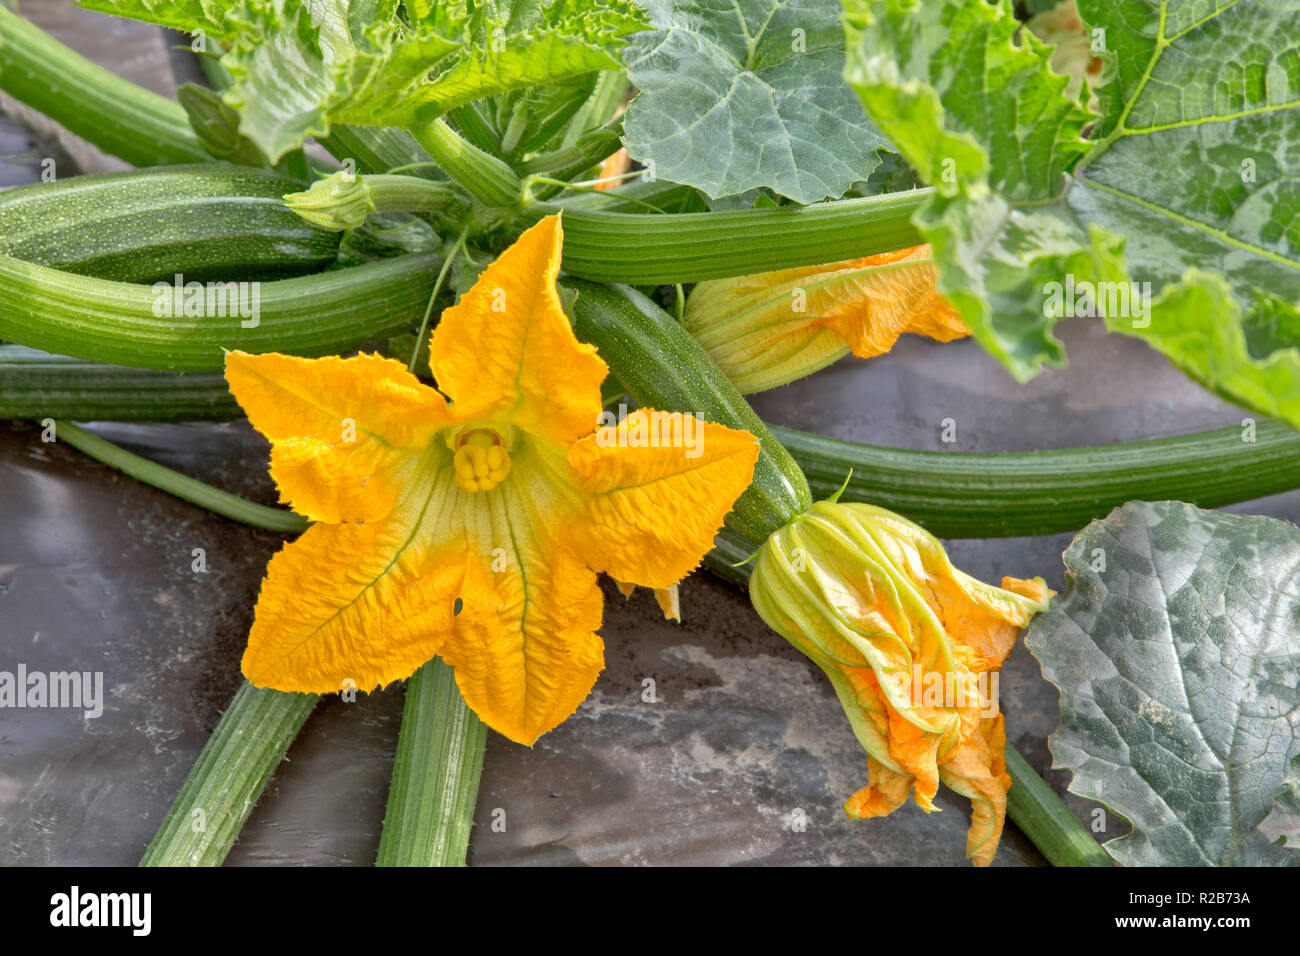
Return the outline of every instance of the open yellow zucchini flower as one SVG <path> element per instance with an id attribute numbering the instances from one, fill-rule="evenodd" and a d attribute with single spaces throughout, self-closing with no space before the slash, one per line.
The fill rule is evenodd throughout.
<path id="1" fill-rule="evenodd" d="M 862 359 L 888 352 L 903 333 L 925 335 L 944 343 L 970 334 L 956 310 L 936 290 L 937 273 L 929 244 L 856 259 L 698 283 L 687 299 L 683 320 L 687 327 L 740 392 L 752 394 L 803 378 L 851 353 Z"/>
<path id="2" fill-rule="evenodd" d="M 688 447 L 655 425 L 673 417 L 646 409 L 601 425 L 600 385 L 609 370 L 593 347 L 577 342 L 556 291 L 562 236 L 559 217 L 549 217 L 521 236 L 442 319 L 430 343 L 430 366 L 439 388 L 426 387 L 398 361 L 373 355 L 308 359 L 272 354 L 229 353 L 225 375 L 253 425 L 272 442 L 271 471 L 285 502 L 316 523 L 270 560 L 242 669 L 253 684 L 288 691 L 328 693 L 351 687 L 365 691 L 408 676 L 437 654 L 451 666 L 467 703 L 490 727 L 526 745 L 567 718 L 587 696 L 603 666 L 602 600 L 595 572 L 649 588 L 668 589 L 698 564 L 737 497 L 750 483 L 759 448 L 752 434 L 705 422 Z"/>
<path id="3" fill-rule="evenodd" d="M 885 816 L 911 797 L 929 813 L 940 782 L 973 801 L 966 853 L 978 866 L 991 863 L 1003 828 L 1010 777 L 1006 774 L 1004 721 L 998 707 L 996 674 L 1024 625 L 1046 606 L 1050 593 L 1042 579 L 1004 578 L 1002 588 L 982 583 L 954 567 L 937 539 L 904 517 L 873 505 L 819 502 L 770 537 L 759 552 L 750 583 L 751 601 L 765 621 L 818 664 L 829 677 L 856 734 L 868 753 L 869 784 L 844 804 L 850 818 Z"/>

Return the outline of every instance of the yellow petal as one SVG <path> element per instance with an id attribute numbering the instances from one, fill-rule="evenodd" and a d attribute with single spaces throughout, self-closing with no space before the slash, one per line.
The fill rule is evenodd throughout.
<path id="1" fill-rule="evenodd" d="M 288 691 L 328 693 L 350 686 L 366 691 L 406 677 L 434 656 L 451 631 L 454 604 L 460 581 L 455 568 L 430 566 L 428 527 L 445 510 L 450 454 L 440 469 L 426 462 L 413 486 L 384 521 L 361 524 L 316 524 L 272 559 L 258 602 L 242 670 L 254 685 Z"/>
<path id="2" fill-rule="evenodd" d="M 578 488 L 586 497 L 584 513 L 564 539 L 592 568 L 620 580 L 658 589 L 673 585 L 698 565 L 734 503 L 751 482 L 758 451 L 757 441 L 747 432 L 677 414 L 638 409 L 617 425 L 605 428 L 571 445 L 566 460 L 576 475 Z"/>
<path id="3" fill-rule="evenodd" d="M 682 619 L 681 615 L 679 585 L 675 584 L 665 589 L 656 589 L 655 598 L 666 620 L 670 620 L 679 623 Z"/>
<path id="4" fill-rule="evenodd" d="M 526 746 L 567 718 L 587 696 L 603 666 L 603 643 L 595 632 L 602 620 L 602 600 L 595 576 L 580 560 L 550 538 L 546 525 L 532 520 L 546 506 L 536 499 L 545 495 L 525 469 L 515 469 L 507 480 L 488 494 L 468 495 L 464 507 L 465 533 L 471 554 L 492 555 L 491 560 L 471 560 L 459 592 L 463 605 L 455 620 L 453 636 L 441 647 L 441 657 L 454 668 L 457 682 L 469 706 L 495 730 Z"/>
<path id="5" fill-rule="evenodd" d="M 911 793 L 913 778 L 908 774 L 895 771 L 868 756 L 868 777 L 870 785 L 853 794 L 844 805 L 845 812 L 851 819 L 864 819 L 888 815 L 903 805 Z"/>
<path id="6" fill-rule="evenodd" d="M 654 590 L 655 599 L 665 619 L 681 623 L 681 618 L 679 585 L 675 584 L 668 588 Z M 615 580 L 615 585 L 624 598 L 630 598 L 636 589 L 635 584 Z"/>
<path id="7" fill-rule="evenodd" d="M 973 801 L 967 852 L 978 866 L 991 862 L 1004 824 L 1008 785 L 1002 719 L 996 708 L 994 676 L 1023 626 L 1046 605 L 1051 593 L 1042 580 L 1004 579 L 1001 589 L 978 581 L 953 566 L 938 539 L 910 521 L 890 511 L 865 504 L 821 502 L 773 534 L 765 544 L 750 582 L 751 599 L 764 620 L 822 667 L 830 677 L 855 732 L 869 754 L 869 785 L 844 804 L 850 817 L 880 816 L 893 811 L 910 794 L 924 810 L 932 810 L 940 781 Z"/>
<path id="8" fill-rule="evenodd" d="M 418 453 L 451 418 L 443 397 L 421 383 L 399 362 L 373 355 L 306 359 L 273 353 L 260 355 L 232 352 L 226 356 L 226 374 L 231 390 L 254 426 L 272 442 L 271 473 L 285 502 L 314 522 L 377 521 L 390 513 L 409 477 Z"/>
<path id="9" fill-rule="evenodd" d="M 560 261 L 562 234 L 559 217 L 551 215 L 528 230 L 493 263 L 454 307 L 445 311 L 431 342 L 431 368 L 442 392 L 447 395 L 464 418 L 510 423 L 555 442 L 568 443 L 592 431 L 601 412 L 600 385 L 609 370 L 592 346 L 579 343 L 562 308 L 555 283 Z"/>

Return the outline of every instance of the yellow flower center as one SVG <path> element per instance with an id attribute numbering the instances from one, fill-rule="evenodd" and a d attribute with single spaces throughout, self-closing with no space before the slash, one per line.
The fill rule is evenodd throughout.
<path id="1" fill-rule="evenodd" d="M 493 428 L 468 428 L 455 435 L 453 465 L 457 486 L 468 492 L 488 491 L 500 484 L 510 472 L 511 460 L 502 436 Z"/>

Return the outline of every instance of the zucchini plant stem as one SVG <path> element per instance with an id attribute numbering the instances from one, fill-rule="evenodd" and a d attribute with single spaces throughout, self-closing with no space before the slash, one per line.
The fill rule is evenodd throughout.
<path id="1" fill-rule="evenodd" d="M 452 668 L 436 658 L 420 668 L 408 682 L 397 751 L 376 866 L 464 866 L 482 769 L 487 727 L 466 704 L 456 684 Z"/>
<path id="2" fill-rule="evenodd" d="M 307 526 L 307 519 L 290 511 L 256 504 L 238 496 L 221 490 L 130 452 L 69 422 L 54 421 L 55 441 L 65 441 L 85 454 L 140 481 L 227 518 L 267 530 L 289 533 L 303 532 Z"/>
<path id="3" fill-rule="evenodd" d="M 140 862 L 140 866 L 219 866 L 224 860 L 270 778 L 317 703 L 318 696 L 257 688 L 245 680 L 204 747 Z"/>
<path id="4" fill-rule="evenodd" d="M 318 696 L 257 688 L 245 681 L 213 732 L 141 860 L 140 866 L 217 866 L 222 863 L 269 780 L 317 702 Z M 131 453 L 68 422 L 54 422 L 56 441 L 64 441 L 91 457 L 130 476 L 225 517 L 268 530 L 292 532 L 305 530 L 307 520 L 289 511 L 258 505 Z"/>
<path id="5" fill-rule="evenodd" d="M 437 277 L 416 336 L 416 340 L 408 364 L 408 370 L 415 373 L 429 330 L 432 313 L 436 299 L 444 284 L 451 266 L 459 254 L 464 254 L 468 226 L 461 233 L 445 259 Z"/>
<path id="6" fill-rule="evenodd" d="M 440 118 L 428 124 L 411 130 L 412 134 L 421 147 L 453 178 L 484 204 L 495 207 L 510 206 L 519 202 L 522 194 L 522 182 L 513 169 L 503 161 L 479 149 L 464 139 L 444 120 Z"/>
<path id="7" fill-rule="evenodd" d="M 4 6 L 0 6 L 0 88 L 102 149 L 138 167 L 210 161 L 190 126 L 184 109 L 175 102 L 113 74 L 53 38 Z"/>

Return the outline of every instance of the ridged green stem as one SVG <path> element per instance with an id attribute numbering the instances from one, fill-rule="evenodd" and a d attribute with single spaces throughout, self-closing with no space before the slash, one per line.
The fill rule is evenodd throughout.
<path id="1" fill-rule="evenodd" d="M 200 162 L 209 159 L 190 127 L 184 110 L 176 103 L 113 74 L 65 46 L 7 8 L 0 6 L 0 88 L 107 152 L 137 166 Z"/>
<path id="2" fill-rule="evenodd" d="M 562 179 L 567 179 L 594 166 L 619 149 L 621 142 L 621 123 L 614 122 L 590 131 L 582 136 L 572 145 L 533 157 L 522 163 L 520 170 L 524 175 L 543 174 Z"/>
<path id="3" fill-rule="evenodd" d="M 479 149 L 461 137 L 441 118 L 427 125 L 411 131 L 415 139 L 444 170 L 480 201 L 489 206 L 510 206 L 520 201 L 522 194 L 522 182 L 512 168 L 503 161 Z"/>
<path id="4" fill-rule="evenodd" d="M 55 421 L 55 438 L 76 448 L 85 454 L 138 480 L 219 515 L 263 529 L 288 533 L 301 532 L 307 528 L 306 519 L 292 512 L 253 503 L 127 451 L 114 444 L 68 422 Z"/>
<path id="5" fill-rule="evenodd" d="M 1057 450 L 1005 453 L 917 451 L 862 445 L 778 427 L 771 429 L 803 469 L 815 498 L 829 498 L 853 471 L 841 500 L 867 502 L 900 512 L 939 536 L 978 538 L 1049 534 L 1077 530 L 1130 500 L 1183 500 L 1210 508 L 1300 488 L 1300 432 L 1278 423 L 1260 422 L 1250 429 L 1234 427 L 1147 441 Z"/>
<path id="6" fill-rule="evenodd" d="M 55 353 L 134 367 L 201 371 L 222 369 L 225 349 L 310 355 L 335 354 L 414 327 L 423 314 L 439 263 L 435 255 L 407 255 L 335 271 L 259 284 L 256 318 L 242 319 L 238 309 L 239 290 L 229 291 L 224 315 L 167 317 L 154 314 L 158 293 L 149 285 L 123 283 L 76 275 L 0 255 L 0 338 Z M 244 293 L 251 304 L 251 288 Z"/>
<path id="7" fill-rule="evenodd" d="M 377 212 L 436 212 L 444 210 L 450 204 L 465 202 L 464 194 L 454 186 L 448 183 L 433 181 L 406 174 L 365 175 L 362 179 L 369 192 L 371 201 Z"/>
<path id="8" fill-rule="evenodd" d="M 223 862 L 268 781 L 318 701 L 318 696 L 255 688 L 245 680 L 213 732 L 141 860 L 140 866 L 218 866 Z"/>
<path id="9" fill-rule="evenodd" d="M 292 693 L 254 687 L 245 681 L 218 723 L 141 860 L 140 866 L 218 866 L 223 862 L 266 785 L 319 699 L 317 695 Z M 295 513 L 254 504 L 133 454 L 67 422 L 55 422 L 55 438 L 143 482 L 226 517 L 261 528 L 285 532 L 301 532 L 307 521 Z"/>
<path id="10" fill-rule="evenodd" d="M 468 708 L 455 682 L 453 670 L 438 658 L 422 666 L 408 682 L 401 728 L 377 860 L 379 866 L 464 866 L 481 775 L 487 726 Z"/>
<path id="11" fill-rule="evenodd" d="M 932 190 L 920 190 L 795 207 L 655 215 L 597 211 L 543 202 L 529 208 L 532 219 L 564 209 L 564 270 L 574 277 L 641 286 L 701 281 L 843 260 L 900 249 L 924 241 L 911 220 L 912 214 L 931 197 Z"/>
<path id="12" fill-rule="evenodd" d="M 1006 749 L 1007 771 L 1014 783 L 1007 793 L 1007 815 L 1054 867 L 1115 866 L 1113 860 L 1050 786 L 1033 769 L 1015 748 L 1009 745 Z"/>
<path id="13" fill-rule="evenodd" d="M 1007 815 L 1053 866 L 1113 866 L 1110 857 L 1062 800 L 1010 744 L 1006 747 L 1007 771 L 1013 781 L 1008 793 Z M 759 546 L 727 528 L 719 534 L 714 550 L 705 559 L 705 565 L 724 580 L 742 589 L 746 589 L 750 574 L 750 565 L 743 563 Z"/>
<path id="14" fill-rule="evenodd" d="M 574 115 L 566 130 L 561 143 L 562 148 L 573 146 L 592 131 L 607 124 L 615 115 L 629 89 L 629 82 L 625 70 L 601 70 L 590 95 Z"/>

